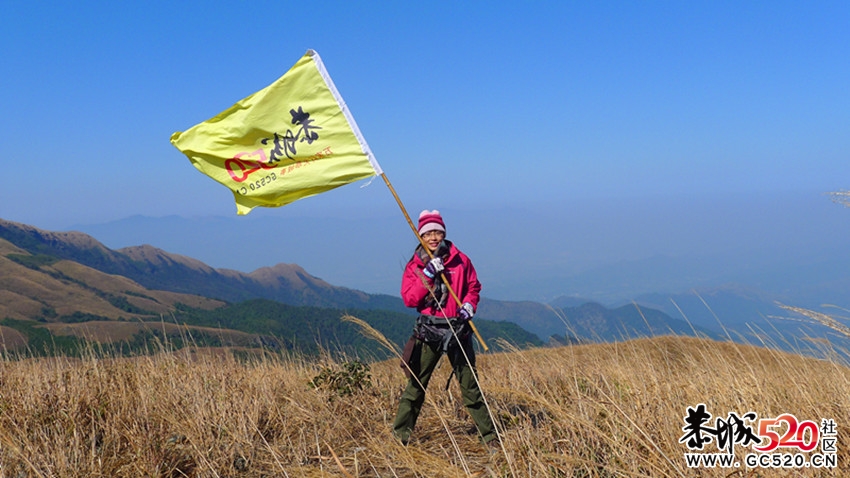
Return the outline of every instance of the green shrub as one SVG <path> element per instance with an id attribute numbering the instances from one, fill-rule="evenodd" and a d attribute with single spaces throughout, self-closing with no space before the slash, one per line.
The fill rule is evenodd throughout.
<path id="1" fill-rule="evenodd" d="M 312 388 L 331 392 L 340 397 L 348 396 L 372 386 L 370 368 L 368 364 L 356 360 L 322 368 L 319 374 L 310 381 L 308 385 Z"/>

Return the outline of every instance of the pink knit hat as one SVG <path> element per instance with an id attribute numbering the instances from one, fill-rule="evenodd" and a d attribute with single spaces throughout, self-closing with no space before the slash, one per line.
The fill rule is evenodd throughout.
<path id="1" fill-rule="evenodd" d="M 419 236 L 427 232 L 435 230 L 445 233 L 446 231 L 444 222 L 438 210 L 429 211 L 424 209 L 419 215 L 418 230 Z"/>

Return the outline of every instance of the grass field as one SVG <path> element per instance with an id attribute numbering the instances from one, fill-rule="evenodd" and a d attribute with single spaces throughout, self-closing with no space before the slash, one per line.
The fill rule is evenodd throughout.
<path id="1" fill-rule="evenodd" d="M 263 356 L 235 358 L 229 351 L 189 348 L 171 352 L 166 343 L 158 353 L 136 358 L 69 358 L 7 359 L 0 361 L 0 477 L 184 476 L 217 477 L 305 476 L 310 477 L 436 477 L 475 476 L 521 477 L 618 476 L 837 476 L 850 469 L 850 448 L 845 444 L 850 416 L 850 370 L 839 358 L 815 359 L 753 346 L 666 335 L 620 342 L 478 355 L 478 370 L 488 404 L 500 427 L 500 450 L 492 454 L 480 444 L 461 403 L 456 383 L 444 390 L 449 371 L 446 360 L 438 367 L 412 441 L 406 448 L 392 438 L 390 427 L 405 379 L 397 360 L 371 364 L 368 371 L 344 360 L 307 361 L 297 357 Z M 789 413 L 801 421 L 831 418 L 838 424 L 837 469 L 773 469 L 744 467 L 744 455 L 752 450 L 737 444 L 735 454 L 741 468 L 688 468 L 683 455 L 689 451 L 681 442 L 687 409 L 702 403 L 716 417 L 752 412 L 765 419 Z M 713 442 L 704 451 L 719 452 Z"/>

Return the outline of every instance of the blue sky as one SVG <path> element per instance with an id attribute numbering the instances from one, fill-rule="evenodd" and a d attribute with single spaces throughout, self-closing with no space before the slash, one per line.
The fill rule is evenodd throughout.
<path id="1" fill-rule="evenodd" d="M 7 173 L 2 176 L 0 217 L 52 228 L 135 215 L 231 215 L 234 210 L 229 191 L 198 174 L 168 140 L 172 132 L 187 129 L 277 79 L 309 48 L 318 50 L 386 173 L 412 210 L 455 202 L 483 207 L 539 201 L 570 201 L 576 198 L 801 190 L 829 191 L 850 186 L 850 87 L 850 5 L 844 2 L 538 2 L 500 6 L 490 2 L 370 2 L 366 7 L 354 2 L 4 2 L 0 4 L 3 87 L 0 92 L 3 109 L 1 155 Z M 366 208 L 395 208 L 383 185 L 375 182 L 367 191 L 350 186 L 315 205 L 292 205 L 290 214 L 322 213 L 337 203 Z"/>
<path id="2" fill-rule="evenodd" d="M 310 48 L 318 51 L 381 165 L 414 217 L 421 208 L 472 211 L 491 216 L 498 230 L 499 210 L 584 209 L 603 200 L 613 204 L 645 200 L 675 202 L 694 197 L 710 204 L 713 198 L 827 192 L 850 187 L 850 4 L 843 2 L 518 2 L 503 5 L 492 2 L 29 2 L 4 0 L 0 5 L 2 136 L 0 143 L 0 218 L 56 230 L 136 216 L 236 216 L 231 192 L 200 174 L 169 142 L 170 135 L 207 119 L 280 77 Z M 398 209 L 380 179 L 365 187 L 349 186 L 278 209 L 254 211 L 247 218 L 398 216 Z M 665 219 L 645 217 L 654 227 L 664 228 Z"/>

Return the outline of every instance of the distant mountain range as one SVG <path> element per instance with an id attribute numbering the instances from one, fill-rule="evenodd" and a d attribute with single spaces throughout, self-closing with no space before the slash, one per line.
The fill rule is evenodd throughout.
<path id="1" fill-rule="evenodd" d="M 227 339 L 244 347 L 263 342 L 263 335 L 287 335 L 287 330 L 310 330 L 319 334 L 319 328 L 310 326 L 329 319 L 337 326 L 344 311 L 359 311 L 396 343 L 404 342 L 412 326 L 414 313 L 396 297 L 335 286 L 313 276 L 296 264 L 279 264 L 247 273 L 226 269 L 216 269 L 190 257 L 170 253 L 149 245 L 111 250 L 89 235 L 76 232 L 52 232 L 0 219 L 0 317 L 9 336 L 19 337 L 24 328 L 18 321 L 33 321 L 49 331 L 80 336 L 81 324 L 97 323 L 100 335 L 128 340 L 141 331 L 126 324 L 163 320 L 191 325 L 208 336 L 218 327 L 235 332 Z M 702 314 L 677 319 L 663 296 L 644 296 L 633 303 L 611 308 L 577 298 L 562 298 L 549 304 L 481 299 L 477 323 L 484 336 L 500 337 L 514 343 L 540 345 L 555 335 L 561 341 L 608 341 L 640 336 L 672 334 L 723 338 L 729 329 L 740 330 L 742 323 L 729 323 L 726 330 Z M 259 321 L 245 310 L 248 303 L 258 310 L 276 310 L 275 317 L 286 317 L 275 323 Z M 350 333 L 331 333 L 325 321 L 323 336 L 333 335 L 350 337 Z M 760 307 L 768 302 L 761 298 L 750 303 Z M 689 307 L 694 301 L 679 297 L 678 301 Z M 311 343 L 300 332 L 300 345 Z M 253 317 L 239 323 L 234 316 Z M 106 323 L 112 334 L 102 332 Z"/>
<path id="2" fill-rule="evenodd" d="M 414 316 L 397 298 L 369 294 L 328 284 L 310 275 L 299 266 L 282 264 L 245 274 L 237 271 L 213 269 L 196 260 L 147 246 L 111 250 L 89 236 L 81 233 L 44 231 L 27 225 L 0 220 L 0 330 L 6 348 L 54 346 L 69 349 L 88 338 L 101 342 L 123 342 L 138 350 L 168 335 L 174 340 L 187 340 L 179 326 L 188 326 L 195 343 L 244 347 L 267 346 L 316 352 L 318 347 L 352 351 L 367 351 L 367 343 L 354 325 L 339 321 L 343 315 L 351 314 L 369 323 L 399 345 L 410 335 Z M 513 323 L 483 321 L 478 327 L 485 339 L 501 338 L 521 346 L 542 344 L 539 338 Z"/>
<path id="3" fill-rule="evenodd" d="M 640 306 L 660 310 L 672 316 L 680 317 L 697 327 L 711 330 L 722 337 L 740 342 L 775 347 L 793 351 L 803 351 L 821 348 L 823 343 L 828 343 L 839 349 L 850 350 L 850 339 L 823 325 L 804 318 L 782 307 L 798 305 L 793 303 L 788 303 L 786 298 L 750 287 L 731 285 L 699 289 L 677 294 L 647 294 L 634 299 Z M 831 307 L 821 306 L 812 309 L 840 318 L 845 312 Z"/>
<path id="4" fill-rule="evenodd" d="M 450 237 L 472 258 L 484 283 L 484 296 L 503 300 L 547 302 L 565 294 L 613 307 L 647 294 L 670 294 L 737 285 L 770 293 L 788 303 L 811 308 L 827 302 L 850 308 L 850 251 L 844 239 L 850 232 L 850 211 L 829 201 L 821 192 L 785 192 L 698 196 L 685 193 L 673 197 L 635 198 L 624 203 L 622 199 L 606 198 L 527 204 L 513 207 L 441 208 L 450 226 Z M 387 210 L 353 211 L 343 215 L 330 210 L 306 215 L 298 209 L 259 210 L 247 216 L 131 216 L 100 223 L 66 225 L 64 230 L 83 231 L 114 249 L 145 244 L 200 260 L 210 266 L 247 272 L 278 263 L 295 263 L 326 282 L 372 293 L 396 295 L 402 269 L 411 254 L 416 241 L 394 207 Z"/>
<path id="5" fill-rule="evenodd" d="M 296 305 L 343 308 L 349 307 L 385 309 L 403 311 L 399 301 L 387 295 L 372 295 L 342 287 L 335 287 L 309 274 L 298 265 L 286 264 L 260 268 L 249 274 L 227 269 L 214 269 L 195 259 L 167 252 L 147 245 L 111 250 L 86 234 L 74 232 L 48 232 L 29 226 L 0 220 L 0 238 L 29 253 L 73 261 L 104 273 L 123 276 L 149 289 L 161 290 L 198 295 L 233 302 L 256 298 L 264 298 Z"/>

